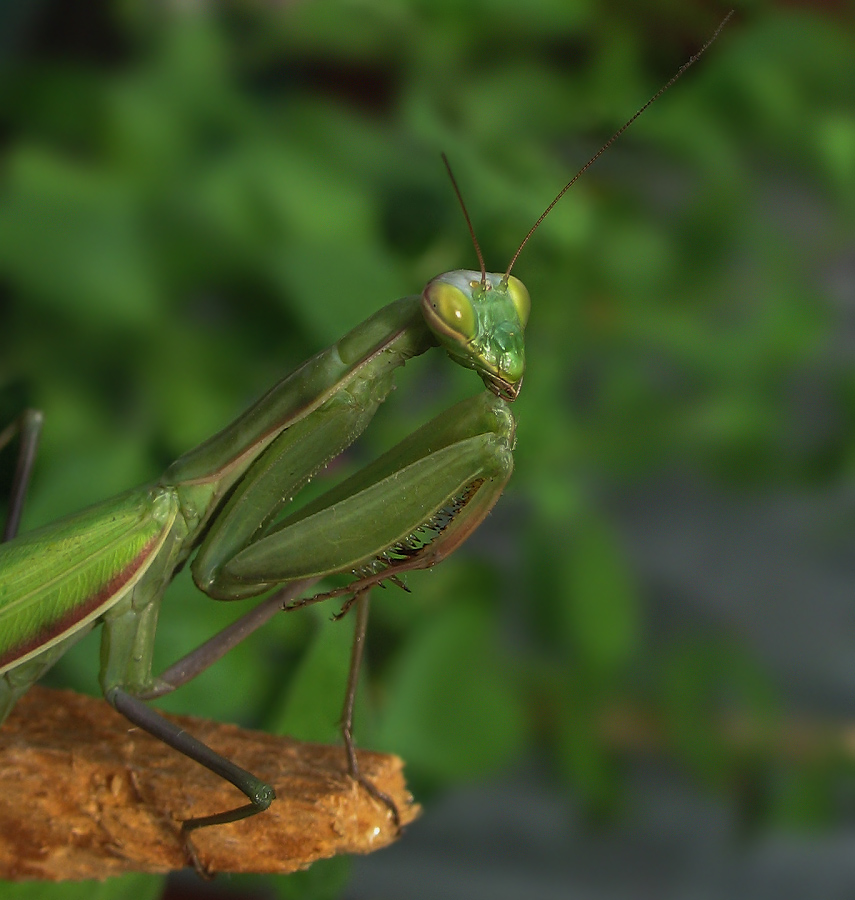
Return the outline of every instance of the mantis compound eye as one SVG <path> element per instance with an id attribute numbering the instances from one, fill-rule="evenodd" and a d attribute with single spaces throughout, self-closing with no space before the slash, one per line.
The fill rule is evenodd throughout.
<path id="1" fill-rule="evenodd" d="M 528 291 L 522 282 L 514 276 L 508 276 L 507 285 L 508 293 L 519 317 L 521 325 L 525 327 L 529 317 L 531 303 Z"/>
<path id="2" fill-rule="evenodd" d="M 428 285 L 424 293 L 424 308 L 430 324 L 437 332 L 449 336 L 455 336 L 470 342 L 476 335 L 476 319 L 471 299 L 460 288 L 443 281 L 435 280 Z"/>

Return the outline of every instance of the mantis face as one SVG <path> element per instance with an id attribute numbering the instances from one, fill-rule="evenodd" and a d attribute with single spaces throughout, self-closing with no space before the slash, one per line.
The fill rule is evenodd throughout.
<path id="1" fill-rule="evenodd" d="M 452 358 L 461 365 L 476 370 L 491 391 L 509 401 L 516 399 L 520 390 L 525 367 L 524 344 L 524 330 L 530 310 L 530 298 L 527 290 L 519 279 L 504 274 L 488 273 L 482 278 L 481 272 L 458 270 L 437 276 L 428 283 L 422 294 L 422 308 L 428 326 Z"/>

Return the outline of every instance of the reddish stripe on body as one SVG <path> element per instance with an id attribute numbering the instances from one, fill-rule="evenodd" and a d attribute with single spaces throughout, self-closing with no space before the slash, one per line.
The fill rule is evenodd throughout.
<path id="1" fill-rule="evenodd" d="M 132 560 L 102 585 L 100 589 L 82 604 L 75 606 L 59 619 L 49 622 L 28 640 L 9 649 L 0 656 L 0 669 L 36 650 L 63 634 L 103 605 L 131 581 L 141 568 L 162 538 L 162 533 L 154 535 Z"/>

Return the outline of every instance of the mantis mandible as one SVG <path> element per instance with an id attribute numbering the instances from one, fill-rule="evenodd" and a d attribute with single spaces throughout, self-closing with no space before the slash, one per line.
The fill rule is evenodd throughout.
<path id="1" fill-rule="evenodd" d="M 186 820 L 181 827 L 190 860 L 199 867 L 188 836 L 192 829 L 235 821 L 265 810 L 275 798 L 273 787 L 183 732 L 142 702 L 168 692 L 190 679 L 280 610 L 294 609 L 340 593 L 348 595 L 340 616 L 355 604 L 357 621 L 343 720 L 343 733 L 351 775 L 397 814 L 393 803 L 359 775 L 351 735 L 352 713 L 371 588 L 411 570 L 430 567 L 453 551 L 480 525 L 503 491 L 513 468 L 515 421 L 510 405 L 519 395 L 525 369 L 524 332 L 531 306 L 528 291 L 510 272 L 524 246 L 564 193 L 631 123 L 683 74 L 718 36 L 730 13 L 703 47 L 611 137 L 554 198 L 526 235 L 503 273 L 488 273 L 456 181 L 448 168 L 480 262 L 480 271 L 457 270 L 433 278 L 421 293 L 389 304 L 273 387 L 235 422 L 174 462 L 157 482 L 139 487 L 20 537 L 15 535 L 42 417 L 31 411 L 0 434 L 0 447 L 21 432 L 21 447 L 4 543 L 0 547 L 0 723 L 18 699 L 71 645 L 97 624 L 103 625 L 100 682 L 106 700 L 133 723 L 232 783 L 244 793 L 249 803 L 221 813 Z M 313 475 L 360 436 L 391 389 L 395 369 L 435 346 L 442 346 L 453 361 L 478 373 L 487 389 L 444 412 L 361 471 L 297 511 L 284 508 Z M 174 575 L 192 556 L 192 574 L 199 589 L 216 600 L 238 600 L 280 588 L 248 614 L 156 678 L 151 670 L 157 618 L 164 593 Z M 352 573 L 355 579 L 345 588 L 300 599 L 319 580 L 333 573 Z"/>

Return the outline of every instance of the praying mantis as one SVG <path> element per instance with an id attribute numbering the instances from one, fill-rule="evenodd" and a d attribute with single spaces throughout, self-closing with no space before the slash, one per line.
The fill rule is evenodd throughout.
<path id="1" fill-rule="evenodd" d="M 274 615 L 339 595 L 346 596 L 338 618 L 355 606 L 356 624 L 342 727 L 350 774 L 397 816 L 395 804 L 359 773 L 351 734 L 354 702 L 372 588 L 387 581 L 399 584 L 405 572 L 432 567 L 454 551 L 482 522 L 499 499 L 512 473 L 516 423 L 511 406 L 520 394 L 525 368 L 524 336 L 531 304 L 527 289 L 511 272 L 520 254 L 543 220 L 579 177 L 714 42 L 730 14 L 710 38 L 651 99 L 628 120 L 557 194 L 523 239 L 504 272 L 489 274 L 458 187 L 445 160 L 480 263 L 480 271 L 458 270 L 434 277 L 420 293 L 387 305 L 278 383 L 230 425 L 174 462 L 157 482 L 133 489 L 25 535 L 17 536 L 19 517 L 42 419 L 31 410 L 0 434 L 0 447 L 21 433 L 19 465 L 0 559 L 0 724 L 20 697 L 73 643 L 98 624 L 102 626 L 100 685 L 106 700 L 128 720 L 235 785 L 249 801 L 231 810 L 183 821 L 182 830 L 189 859 L 199 868 L 188 836 L 194 829 L 236 821 L 267 809 L 276 796 L 273 787 L 179 729 L 144 703 L 186 683 Z M 394 371 L 437 346 L 455 362 L 478 373 L 487 389 L 451 407 L 350 478 L 293 512 L 288 505 L 313 476 L 359 437 L 393 387 Z M 216 600 L 241 600 L 276 589 L 262 603 L 156 678 L 151 670 L 160 603 L 173 576 L 188 563 L 198 589 Z M 312 594 L 317 581 L 343 572 L 354 578 L 345 588 Z"/>

